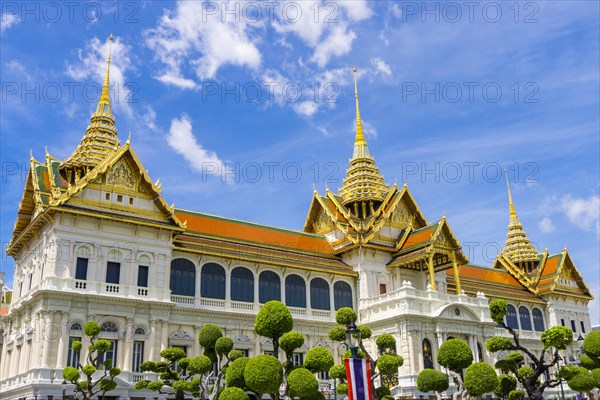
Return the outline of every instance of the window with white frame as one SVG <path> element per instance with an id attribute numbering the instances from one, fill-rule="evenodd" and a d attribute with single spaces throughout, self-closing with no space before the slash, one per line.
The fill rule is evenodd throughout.
<path id="1" fill-rule="evenodd" d="M 110 360 L 112 361 L 110 365 L 105 368 L 107 369 L 114 368 L 116 367 L 117 357 L 117 352 L 118 342 L 115 340 L 109 340 L 107 341 L 111 343 L 109 350 L 102 354 L 98 356 L 98 361 L 97 365 L 100 366 L 104 363 L 105 360 Z"/>
<path id="2" fill-rule="evenodd" d="M 142 361 L 143 363 L 144 349 L 144 341 L 134 341 L 133 344 L 133 353 L 132 368 L 132 372 L 140 372 L 140 368 Z"/>
<path id="3" fill-rule="evenodd" d="M 81 341 L 81 337 L 69 337 L 69 344 L 67 358 L 67 365 L 73 367 L 78 368 L 79 362 L 80 353 L 73 350 L 73 343 L 76 341 Z"/>
<path id="4" fill-rule="evenodd" d="M 293 353 L 292 361 L 294 366 L 301 366 L 303 363 L 303 353 Z"/>

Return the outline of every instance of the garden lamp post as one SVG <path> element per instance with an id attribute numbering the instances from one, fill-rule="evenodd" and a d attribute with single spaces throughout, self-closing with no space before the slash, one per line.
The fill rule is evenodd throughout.
<path id="1" fill-rule="evenodd" d="M 346 331 L 346 344 L 351 352 L 352 359 L 357 358 L 357 354 L 361 339 L 361 333 L 353 320 L 349 325 Z"/>

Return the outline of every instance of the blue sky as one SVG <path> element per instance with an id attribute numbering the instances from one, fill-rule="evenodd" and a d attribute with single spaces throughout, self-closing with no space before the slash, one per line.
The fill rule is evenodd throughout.
<path id="1" fill-rule="evenodd" d="M 28 167 L 29 151 L 42 160 L 45 148 L 60 160 L 70 155 L 84 133 L 96 101 L 105 66 L 109 33 L 114 33 L 112 65 L 113 101 L 120 138 L 124 142 L 131 131 L 132 144 L 153 179 L 160 179 L 166 201 L 182 208 L 301 230 L 313 192 L 339 188 L 352 150 L 354 105 L 351 67 L 358 67 L 361 110 L 371 151 L 388 184 L 406 182 L 429 221 L 438 220 L 444 213 L 472 262 L 488 266 L 505 241 L 508 212 L 505 182 L 499 171 L 508 167 L 517 212 L 529 236 L 538 248 L 558 252 L 566 246 L 596 297 L 600 292 L 599 198 L 599 4 L 591 1 L 514 2 L 353 2 L 159 2 L 3 2 L 1 33 L 1 154 L 2 158 L 1 241 L 8 244 Z M 4 255 L 1 266 L 12 286 L 12 260 Z M 591 305 L 592 323 L 600 324 L 597 300 Z"/>

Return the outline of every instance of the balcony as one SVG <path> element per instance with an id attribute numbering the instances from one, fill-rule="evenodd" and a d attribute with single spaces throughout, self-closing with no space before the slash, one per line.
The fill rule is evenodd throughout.
<path id="1" fill-rule="evenodd" d="M 216 299 L 192 297 L 191 296 L 171 295 L 171 301 L 177 304 L 178 307 L 216 311 L 223 312 L 232 312 L 252 315 L 256 315 L 263 305 L 259 303 L 243 302 L 239 301 Z M 288 308 L 293 317 L 303 319 L 310 319 L 329 322 L 334 320 L 335 316 L 335 312 L 330 310 L 320 310 L 307 308 L 289 307 Z"/>
<path id="2" fill-rule="evenodd" d="M 370 298 L 359 299 L 359 308 L 361 319 L 364 323 L 377 321 L 400 315 L 420 315 L 433 317 L 438 316 L 449 304 L 464 305 L 476 313 L 478 318 L 489 320 L 489 305 L 488 300 L 482 293 L 475 297 L 470 297 L 464 294 L 457 295 L 453 294 L 442 293 L 432 290 L 418 290 L 408 284 L 404 284 L 400 289 L 381 295 Z"/>

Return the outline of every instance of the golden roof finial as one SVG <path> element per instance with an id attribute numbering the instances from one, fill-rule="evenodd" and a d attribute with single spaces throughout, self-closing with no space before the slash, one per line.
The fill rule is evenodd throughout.
<path id="1" fill-rule="evenodd" d="M 515 209 L 514 204 L 512 198 L 509 181 L 507 171 L 505 168 L 504 171 L 506 179 L 508 195 L 509 202 L 510 220 L 511 224 L 518 223 L 517 215 Z"/>
<path id="2" fill-rule="evenodd" d="M 102 112 L 111 111 L 110 98 L 110 74 L 111 54 L 113 38 L 112 33 L 109 38 L 109 48 L 108 53 L 106 70 L 99 104 L 98 105 L 98 112 Z M 108 105 L 108 108 L 104 107 Z"/>
<path id="3" fill-rule="evenodd" d="M 362 123 L 360 114 L 359 101 L 358 91 L 357 84 L 357 70 L 356 66 L 353 67 L 354 83 L 355 92 L 356 112 L 356 131 L 355 146 L 358 144 L 362 144 L 366 145 Z"/>
<path id="4" fill-rule="evenodd" d="M 509 209 L 510 213 L 506 244 L 503 250 L 503 253 L 510 258 L 512 262 L 516 263 L 532 261 L 538 261 L 537 252 L 531 243 L 526 234 L 521 223 L 519 222 L 512 198 L 508 176 L 506 169 L 505 171 L 509 203 Z"/>

